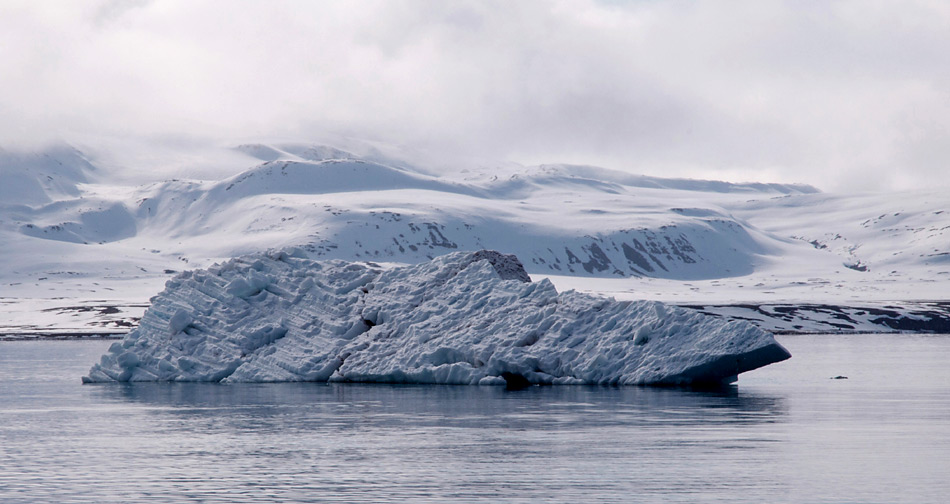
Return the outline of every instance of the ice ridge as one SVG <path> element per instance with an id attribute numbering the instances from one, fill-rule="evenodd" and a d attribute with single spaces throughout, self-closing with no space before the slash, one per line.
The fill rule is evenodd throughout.
<path id="1" fill-rule="evenodd" d="M 241 382 L 332 381 L 501 385 L 508 384 L 680 385 L 733 382 L 738 374 L 791 356 L 770 334 L 743 321 L 729 321 L 652 301 L 617 301 L 570 291 L 559 293 L 549 281 L 532 282 L 517 257 L 492 251 L 454 252 L 421 264 L 387 269 L 371 262 L 316 261 L 295 249 L 237 257 L 223 264 L 179 274 L 157 295 L 136 329 L 110 347 L 82 382 L 173 381 Z"/>

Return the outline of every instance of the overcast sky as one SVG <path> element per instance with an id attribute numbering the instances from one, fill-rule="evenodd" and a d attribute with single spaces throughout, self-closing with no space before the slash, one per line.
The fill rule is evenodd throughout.
<path id="1" fill-rule="evenodd" d="M 226 143 L 258 138 L 315 139 L 346 135 L 410 146 L 450 159 L 455 156 L 517 161 L 590 163 L 639 173 L 746 181 L 801 181 L 834 191 L 925 187 L 950 184 L 950 1 L 898 1 L 605 1 L 499 2 L 430 1 L 66 1 L 0 0 L 0 146 L 27 145 L 49 140 L 104 137 Z"/>

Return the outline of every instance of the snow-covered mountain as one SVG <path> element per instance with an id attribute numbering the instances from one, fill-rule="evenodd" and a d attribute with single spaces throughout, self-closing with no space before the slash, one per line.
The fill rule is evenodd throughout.
<path id="1" fill-rule="evenodd" d="M 70 147 L 61 145 L 52 147 L 44 151 L 23 153 L 19 152 L 12 152 L 0 149 L 0 202 L 6 206 L 13 205 L 41 205 L 57 200 L 76 198 L 81 195 L 78 184 L 87 182 L 87 175 L 95 171 L 95 167 L 91 165 L 81 152 Z"/>
<path id="2" fill-rule="evenodd" d="M 60 146 L 29 154 L 0 151 L 0 262 L 0 309 L 9 331 L 47 328 L 82 329 L 88 322 L 120 329 L 175 272 L 266 249 L 298 245 L 312 257 L 414 264 L 456 250 L 494 249 L 517 255 L 533 277 L 549 277 L 560 289 L 575 288 L 630 299 L 651 299 L 702 306 L 822 303 L 851 305 L 947 299 L 945 283 L 950 273 L 950 243 L 944 234 L 950 227 L 950 199 L 938 192 L 847 195 L 826 194 L 804 185 L 746 184 L 647 177 L 587 166 L 549 165 L 526 167 L 508 165 L 458 171 L 425 169 L 373 150 L 357 154 L 327 146 L 298 144 L 243 144 L 220 158 L 234 175 L 220 180 L 166 180 L 114 185 L 107 169 L 73 148 Z"/>

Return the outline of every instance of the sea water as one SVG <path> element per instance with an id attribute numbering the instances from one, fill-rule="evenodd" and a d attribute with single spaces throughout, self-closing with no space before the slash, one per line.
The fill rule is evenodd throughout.
<path id="1" fill-rule="evenodd" d="M 142 384 L 80 385 L 80 378 L 112 342 L 98 341 L 44 341 L 0 342 L 0 503 L 37 502 L 895 502 L 947 502 L 950 491 L 950 335 L 811 335 L 779 337 L 794 358 L 741 376 L 737 386 L 717 391 L 566 386 L 507 391 L 500 387 L 328 384 Z"/>

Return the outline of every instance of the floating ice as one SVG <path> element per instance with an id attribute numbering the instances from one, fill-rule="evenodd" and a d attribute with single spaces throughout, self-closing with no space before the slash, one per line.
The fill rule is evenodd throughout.
<path id="1" fill-rule="evenodd" d="M 532 283 L 517 257 L 490 251 L 452 253 L 418 265 L 385 269 L 376 264 L 339 261 L 314 261 L 293 250 L 237 258 L 208 269 L 182 273 L 167 283 L 165 291 L 154 298 L 139 327 L 111 347 L 82 381 L 209 381 L 218 382 L 335 381 L 462 384 L 602 384 L 677 385 L 730 382 L 740 373 L 788 358 L 790 354 L 768 333 L 746 322 L 728 321 L 653 301 L 620 302 L 570 291 L 559 294 L 548 280 Z"/>

